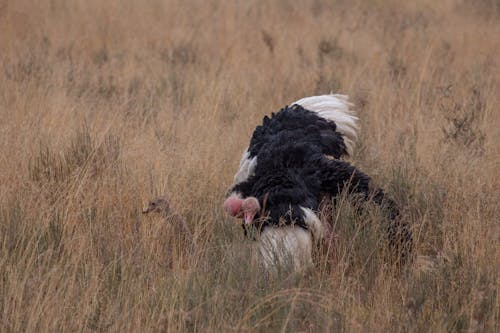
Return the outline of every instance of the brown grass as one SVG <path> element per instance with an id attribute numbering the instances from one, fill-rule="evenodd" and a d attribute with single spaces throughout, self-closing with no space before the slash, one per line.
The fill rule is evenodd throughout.
<path id="1" fill-rule="evenodd" d="M 499 331 L 499 302 L 500 96 L 499 67 L 500 5 L 497 0 L 467 1 L 310 1 L 240 2 L 196 1 L 54 1 L 3 0 L 0 9 L 0 331 L 111 331 L 116 332 L 171 331 L 381 331 Z M 400 273 L 384 261 L 377 229 L 381 220 L 376 210 L 357 216 L 346 201 L 335 214 L 336 229 L 340 236 L 334 268 L 321 264 L 310 274 L 269 279 L 251 264 L 250 242 L 242 237 L 240 227 L 220 210 L 224 195 L 254 126 L 267 114 L 298 98 L 332 91 L 349 94 L 356 104 L 363 128 L 353 163 L 372 176 L 403 207 L 404 217 L 415 233 L 419 258 L 430 258 L 430 271 L 419 261 Z M 194 252 L 177 245 L 164 221 L 140 215 L 141 208 L 152 196 L 166 193 L 194 231 L 199 248 Z"/>

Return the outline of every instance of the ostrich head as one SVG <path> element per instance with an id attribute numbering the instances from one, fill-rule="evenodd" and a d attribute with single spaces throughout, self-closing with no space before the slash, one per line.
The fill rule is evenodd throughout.
<path id="1" fill-rule="evenodd" d="M 254 197 L 248 197 L 243 201 L 241 209 L 242 209 L 244 218 L 245 224 L 249 225 L 252 224 L 256 215 L 260 210 L 261 208 L 258 200 Z"/>
<path id="2" fill-rule="evenodd" d="M 230 196 L 224 203 L 224 208 L 226 212 L 232 216 L 240 218 L 244 218 L 245 224 L 249 225 L 253 223 L 255 217 L 261 208 L 258 200 L 254 197 L 249 197 L 244 199 L 234 196 Z"/>
<path id="3" fill-rule="evenodd" d="M 142 211 L 143 214 L 148 214 L 153 212 L 156 213 L 160 213 L 165 216 L 169 214 L 170 210 L 170 206 L 169 203 L 168 198 L 164 196 L 160 196 L 150 201 L 147 208 Z"/>
<path id="4" fill-rule="evenodd" d="M 236 195 L 232 195 L 226 199 L 224 203 L 224 209 L 226 212 L 232 216 L 237 217 L 241 217 L 242 209 L 241 211 L 242 205 L 244 200 L 238 196 Z"/>

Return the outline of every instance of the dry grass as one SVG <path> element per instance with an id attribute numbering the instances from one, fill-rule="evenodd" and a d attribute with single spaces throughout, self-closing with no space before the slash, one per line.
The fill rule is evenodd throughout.
<path id="1" fill-rule="evenodd" d="M 346 1 L 246 2 L 190 1 L 47 1 L 3 0 L 0 9 L 0 332 L 37 331 L 196 331 L 207 332 L 234 331 L 499 331 L 499 178 L 500 97 L 499 67 L 500 5 L 497 0 L 467 1 Z M 434 259 L 430 271 L 419 261 L 401 273 L 384 261 L 377 230 L 381 220 L 376 209 L 358 217 L 346 201 L 335 214 L 336 229 L 340 236 L 333 265 L 320 264 L 311 274 L 270 279 L 252 266 L 249 240 L 244 240 L 239 226 L 221 212 L 222 199 L 253 128 L 265 115 L 298 98 L 332 91 L 350 94 L 357 106 L 363 129 L 353 163 L 374 177 L 400 204 L 417 240 L 417 254 Z M 184 250 L 163 221 L 138 213 L 149 198 L 166 192 L 194 231 L 199 247 L 195 252 Z"/>

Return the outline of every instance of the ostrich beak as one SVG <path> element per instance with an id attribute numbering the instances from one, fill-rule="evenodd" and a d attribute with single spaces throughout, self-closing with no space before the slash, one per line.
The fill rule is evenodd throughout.
<path id="1" fill-rule="evenodd" d="M 254 218 L 256 214 L 254 211 L 248 211 L 244 213 L 244 221 L 246 225 L 249 225 L 253 223 L 254 219 Z"/>
<path id="2" fill-rule="evenodd" d="M 151 204 L 149 205 L 145 208 L 142 209 L 142 214 L 147 214 L 153 211 L 155 207 L 153 206 L 152 208 Z"/>

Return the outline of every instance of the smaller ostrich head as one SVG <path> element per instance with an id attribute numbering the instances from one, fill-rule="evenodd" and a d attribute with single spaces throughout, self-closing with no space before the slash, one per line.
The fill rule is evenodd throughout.
<path id="1" fill-rule="evenodd" d="M 168 198 L 164 196 L 160 196 L 150 201 L 147 207 L 148 208 L 143 209 L 142 213 L 144 214 L 155 213 L 160 213 L 165 216 L 169 214 L 170 210 L 170 206 Z"/>
<path id="2" fill-rule="evenodd" d="M 242 204 L 242 208 L 245 224 L 249 225 L 253 223 L 254 221 L 255 216 L 258 214 L 261 209 L 259 202 L 255 197 L 249 197 L 244 200 Z"/>
<path id="3" fill-rule="evenodd" d="M 227 213 L 235 217 L 244 219 L 245 224 L 249 225 L 253 223 L 255 217 L 261 208 L 258 200 L 254 197 L 249 197 L 244 199 L 234 196 L 230 196 L 224 203 L 224 208 Z"/>

